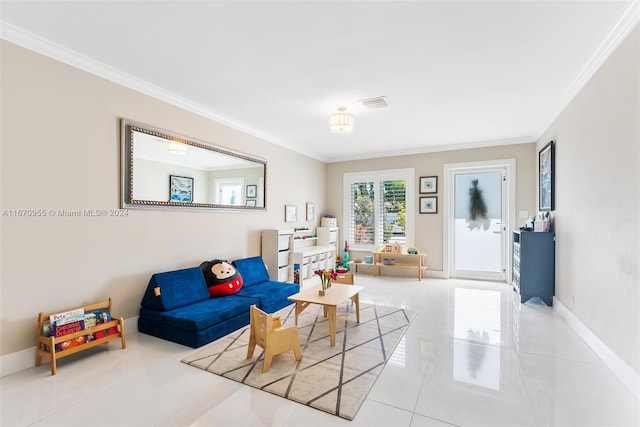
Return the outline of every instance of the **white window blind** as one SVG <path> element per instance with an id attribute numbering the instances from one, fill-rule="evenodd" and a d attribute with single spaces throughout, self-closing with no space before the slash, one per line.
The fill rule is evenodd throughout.
<path id="1" fill-rule="evenodd" d="M 413 204 L 411 195 L 413 194 L 413 169 L 404 169 L 400 170 L 376 171 L 358 173 L 349 173 L 344 175 L 345 193 L 345 232 L 350 245 L 353 249 L 373 249 L 385 243 L 395 242 L 411 244 L 413 239 Z"/>

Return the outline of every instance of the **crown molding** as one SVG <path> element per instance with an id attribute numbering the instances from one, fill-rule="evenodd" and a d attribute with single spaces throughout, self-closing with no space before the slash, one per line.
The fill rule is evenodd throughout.
<path id="1" fill-rule="evenodd" d="M 16 26 L 0 21 L 0 38 L 89 73 L 175 106 L 198 115 L 225 125 L 242 132 L 297 152 L 295 147 L 265 132 L 256 129 L 244 123 L 232 119 L 211 109 L 140 79 L 115 68 L 85 56 L 77 52 L 26 31 Z"/>
<path id="2" fill-rule="evenodd" d="M 504 139 L 469 142 L 449 145 L 440 145 L 426 146 L 407 150 L 387 151 L 375 153 L 368 152 L 361 155 L 345 156 L 334 156 L 327 159 L 327 163 L 388 157 L 411 155 L 460 150 L 483 148 L 519 144 L 533 143 L 537 140 L 532 136 L 517 137 Z"/>
<path id="3" fill-rule="evenodd" d="M 573 79 L 561 99 L 558 114 L 566 108 L 566 107 L 603 64 L 613 52 L 629 34 L 640 21 L 640 1 L 635 0 L 631 1 L 619 19 L 608 34 L 594 51 L 582 68 L 578 72 Z"/>

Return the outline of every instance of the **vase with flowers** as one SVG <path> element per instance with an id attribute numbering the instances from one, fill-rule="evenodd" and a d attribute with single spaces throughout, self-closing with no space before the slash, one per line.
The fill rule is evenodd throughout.
<path id="1" fill-rule="evenodd" d="M 325 295 L 328 291 L 332 285 L 332 281 L 337 280 L 337 272 L 333 269 L 326 270 L 318 270 L 314 271 L 314 274 L 319 276 L 321 280 L 322 289 L 318 291 L 320 296 Z"/>

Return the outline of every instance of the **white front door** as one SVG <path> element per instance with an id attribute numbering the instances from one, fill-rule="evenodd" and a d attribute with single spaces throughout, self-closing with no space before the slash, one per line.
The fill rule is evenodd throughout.
<path id="1" fill-rule="evenodd" d="M 509 210 L 509 166 L 500 163 L 482 162 L 485 164 L 468 164 L 446 165 L 449 187 L 446 213 L 448 226 L 449 266 L 449 273 L 451 277 L 489 280 L 506 282 L 509 251 L 508 231 L 510 227 Z"/>

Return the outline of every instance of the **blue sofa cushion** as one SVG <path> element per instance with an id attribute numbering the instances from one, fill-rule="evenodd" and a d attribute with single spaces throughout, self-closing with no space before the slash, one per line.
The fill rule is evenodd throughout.
<path id="1" fill-rule="evenodd" d="M 147 309 L 143 307 L 140 311 L 140 317 L 144 318 L 150 321 L 166 325 L 180 330 L 193 331 L 200 331 L 238 316 L 249 313 L 250 307 L 253 304 L 259 305 L 259 300 L 252 298 L 234 296 L 215 298 L 208 298 L 204 301 L 170 310 L 171 311 L 161 312 Z"/>
<path id="2" fill-rule="evenodd" d="M 253 286 L 270 280 L 269 275 L 263 260 L 261 256 L 252 257 L 236 260 L 232 263 L 236 268 L 242 277 L 243 279 L 243 286 L 244 288 Z"/>
<path id="3" fill-rule="evenodd" d="M 209 343 L 230 333 L 249 324 L 250 320 L 248 311 L 236 317 L 202 330 L 194 331 L 189 331 L 173 327 L 165 323 L 150 320 L 144 317 L 139 317 L 138 322 L 139 331 L 160 338 L 169 340 L 184 345 L 196 348 Z"/>
<path id="4" fill-rule="evenodd" d="M 267 281 L 248 288 L 244 287 L 235 294 L 237 296 L 256 298 L 260 300 L 258 307 L 267 312 L 274 312 L 288 305 L 294 303 L 286 298 L 299 292 L 299 285 L 295 284 L 271 281 Z"/>
<path id="5" fill-rule="evenodd" d="M 209 299 L 209 293 L 204 278 L 203 274 L 199 267 L 194 267 L 185 269 L 153 274 L 150 280 L 141 304 L 145 308 L 157 311 L 167 311 L 192 304 Z"/>

